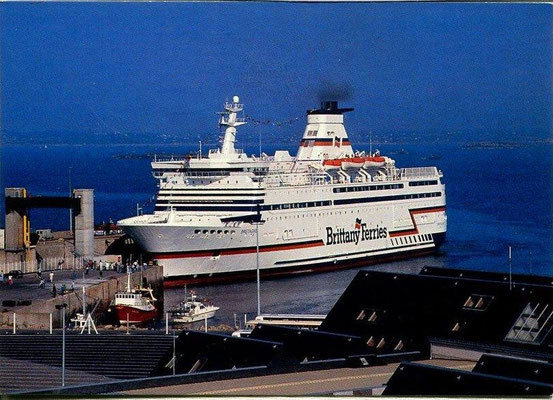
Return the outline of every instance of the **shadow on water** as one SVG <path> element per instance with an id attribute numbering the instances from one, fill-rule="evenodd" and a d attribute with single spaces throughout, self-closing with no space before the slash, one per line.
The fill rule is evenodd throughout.
<path id="1" fill-rule="evenodd" d="M 326 314 L 333 306 L 359 270 L 358 268 L 327 272 L 266 279 L 261 279 L 261 307 L 262 313 L 287 313 Z M 234 312 L 242 322 L 245 314 L 251 319 L 255 314 L 257 304 L 256 281 L 227 284 L 209 285 L 193 287 L 187 286 L 198 294 L 201 299 L 207 299 L 220 308 L 215 317 L 209 321 L 210 325 L 228 324 L 234 326 Z M 380 271 L 404 273 L 417 273 L 425 266 L 444 266 L 444 257 L 439 253 L 435 255 L 403 261 L 368 266 L 360 269 Z M 184 299 L 184 287 L 165 289 L 165 304 L 166 310 L 173 308 Z"/>

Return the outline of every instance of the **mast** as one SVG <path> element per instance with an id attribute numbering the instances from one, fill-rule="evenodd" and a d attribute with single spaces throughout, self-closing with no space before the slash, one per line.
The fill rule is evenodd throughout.
<path id="1" fill-rule="evenodd" d="M 235 154 L 236 152 L 234 145 L 236 138 L 236 127 L 243 125 L 246 123 L 244 118 L 238 118 L 238 113 L 243 110 L 243 104 L 239 103 L 240 100 L 238 96 L 233 96 L 232 102 L 226 102 L 224 106 L 225 112 L 222 113 L 219 123 L 220 126 L 226 126 L 225 133 L 221 150 L 221 154 Z"/>

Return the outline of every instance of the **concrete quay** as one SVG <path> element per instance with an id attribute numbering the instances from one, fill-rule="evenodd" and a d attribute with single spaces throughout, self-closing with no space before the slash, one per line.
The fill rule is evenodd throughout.
<path id="1" fill-rule="evenodd" d="M 25 274 L 22 278 L 14 279 L 13 284 L 9 285 L 5 282 L 0 285 L 0 300 L 2 305 L 0 309 L 0 329 L 13 328 L 14 313 L 16 322 L 16 329 L 49 329 L 51 317 L 54 328 L 60 327 L 61 314 L 55 305 L 67 304 L 66 319 L 75 312 L 82 310 L 82 288 L 85 287 L 87 308 L 92 307 L 95 303 L 100 302 L 99 309 L 106 309 L 117 291 L 124 290 L 127 285 L 127 274 L 113 271 L 103 271 L 101 276 L 98 270 L 90 270 L 89 274 L 85 275 L 83 270 L 55 270 L 53 283 L 49 282 L 49 272 L 43 272 L 42 277 L 47 281 L 45 289 L 39 288 L 39 279 L 37 274 Z M 131 274 L 131 286 L 139 286 L 143 277 L 154 289 L 154 294 L 163 302 L 162 290 L 163 274 L 162 266 L 151 266 L 142 271 Z M 58 294 L 53 298 L 52 288 L 55 283 L 58 293 L 63 283 L 69 291 L 74 282 L 74 290 L 62 295 Z"/>

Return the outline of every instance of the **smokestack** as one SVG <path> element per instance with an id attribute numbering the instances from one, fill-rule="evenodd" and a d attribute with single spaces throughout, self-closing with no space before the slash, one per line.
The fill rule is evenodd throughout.
<path id="1" fill-rule="evenodd" d="M 329 110 L 327 111 L 337 110 L 338 108 L 338 102 L 336 101 L 322 101 L 321 104 L 321 110 Z"/>

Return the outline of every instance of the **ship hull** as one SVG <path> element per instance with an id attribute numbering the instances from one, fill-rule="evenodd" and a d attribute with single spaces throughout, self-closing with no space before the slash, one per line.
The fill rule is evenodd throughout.
<path id="1" fill-rule="evenodd" d="M 177 316 L 171 320 L 175 323 L 184 323 L 186 324 L 195 322 L 199 321 L 203 321 L 207 319 L 213 318 L 217 310 L 212 310 L 214 311 L 211 311 L 199 314 L 196 314 L 192 316 Z M 184 280 L 181 282 L 186 283 Z"/>
<path id="2" fill-rule="evenodd" d="M 260 269 L 260 276 L 264 278 L 281 277 L 304 274 L 320 273 L 353 268 L 358 268 L 377 264 L 427 256 L 436 253 L 440 245 L 436 245 L 424 248 L 407 250 L 400 252 L 391 253 L 354 259 L 349 259 L 337 262 L 331 261 L 315 262 L 308 264 L 291 265 L 284 267 L 276 267 Z M 186 284 L 200 285 L 204 284 L 242 282 L 255 279 L 257 273 L 256 269 L 246 270 L 233 272 L 184 275 L 175 275 L 166 277 L 164 283 L 164 287 L 180 287 Z"/>
<path id="3" fill-rule="evenodd" d="M 327 261 L 315 260 L 309 263 L 301 263 L 295 264 L 292 262 L 285 266 L 281 265 L 267 268 L 267 267 L 260 268 L 260 275 L 265 278 L 276 277 L 281 277 L 302 274 L 319 273 L 339 270 L 351 268 L 358 268 L 371 265 L 414 258 L 427 256 L 437 252 L 440 246 L 445 241 L 445 233 L 435 235 L 435 242 L 427 246 L 419 246 L 401 251 L 389 252 L 383 252 L 380 254 L 359 256 L 355 258 L 344 256 L 338 262 L 339 256 L 336 261 L 325 260 Z M 164 287 L 177 287 L 187 284 L 197 285 L 215 283 L 225 283 L 246 281 L 255 279 L 257 272 L 255 268 L 247 270 L 239 270 L 226 272 L 202 273 L 175 275 L 165 276 Z M 185 258 L 175 258 L 175 269 L 179 269 L 179 266 L 191 262 Z M 162 263 L 164 266 L 172 264 L 165 259 Z M 255 266 L 255 259 L 252 264 Z"/>
<path id="4" fill-rule="evenodd" d="M 279 217 L 273 217 L 271 213 L 264 213 L 267 219 L 266 223 L 259 226 L 259 262 L 261 275 L 265 277 L 325 271 L 355 267 L 431 254 L 437 250 L 445 239 L 446 226 L 445 205 L 441 204 L 420 203 L 414 205 L 392 206 L 385 213 L 382 207 L 349 209 L 332 212 L 338 215 L 325 215 L 324 219 L 289 215 L 288 229 L 283 229 Z M 248 223 L 240 223 L 231 228 L 237 234 L 216 234 L 221 230 L 215 227 L 157 226 L 133 227 L 125 230 L 140 243 L 146 243 L 150 258 L 164 267 L 165 285 L 170 287 L 189 283 L 194 284 L 214 282 L 247 280 L 255 277 L 257 261 L 256 227 Z M 357 219 L 361 221 L 359 225 L 354 224 Z M 343 223 L 346 215 L 348 223 Z"/>
<path id="5" fill-rule="evenodd" d="M 122 305 L 116 305 L 115 308 L 118 318 L 121 324 L 126 324 L 127 322 L 131 324 L 141 324 L 146 323 L 152 320 L 157 317 L 158 311 L 156 308 L 149 310 L 145 310 L 130 306 Z"/>

